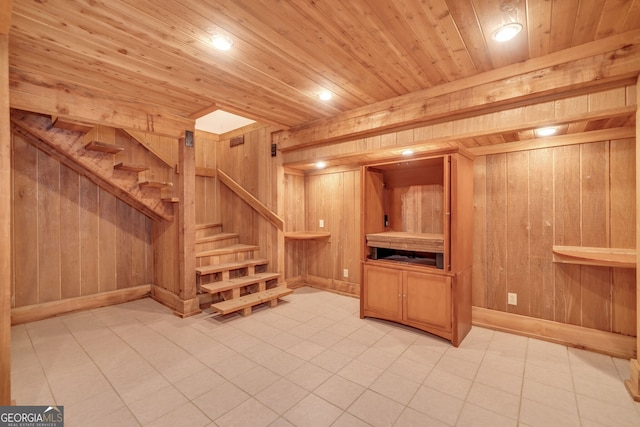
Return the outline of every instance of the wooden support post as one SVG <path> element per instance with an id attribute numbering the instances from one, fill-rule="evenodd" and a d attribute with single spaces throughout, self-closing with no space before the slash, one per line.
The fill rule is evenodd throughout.
<path id="1" fill-rule="evenodd" d="M 11 142 L 8 69 L 9 59 L 9 45 L 7 33 L 0 31 L 0 406 L 7 406 L 11 404 L 11 294 L 12 273 L 11 268 L 12 263 L 11 214 Z M 11 11 L 11 0 L 6 11 L 4 7 L 0 11 L 0 18 Z"/>
<path id="2" fill-rule="evenodd" d="M 196 260 L 195 255 L 195 153 L 193 132 L 187 131 L 186 136 L 179 141 L 179 161 L 181 172 L 178 176 L 178 190 L 179 194 L 178 215 L 178 237 L 179 277 L 180 284 L 178 297 L 186 303 L 189 312 L 179 313 L 184 316 L 189 316 L 200 312 L 195 277 Z"/>
<path id="3" fill-rule="evenodd" d="M 637 141 L 640 141 L 640 128 L 637 121 L 640 120 L 640 110 L 637 106 L 636 115 L 636 150 L 635 154 L 636 162 L 636 226 L 636 251 L 640 250 L 640 157 L 640 150 L 637 145 Z M 640 401 L 640 334 L 637 334 L 636 355 L 636 359 L 631 359 L 630 364 L 630 379 L 626 380 L 625 384 L 629 392 L 635 401 Z M 640 266 L 636 259 L 636 313 L 637 331 L 640 331 Z M 640 92 L 637 91 L 637 99 L 636 106 L 640 105 Z M 640 85 L 640 77 L 637 84 Z"/>

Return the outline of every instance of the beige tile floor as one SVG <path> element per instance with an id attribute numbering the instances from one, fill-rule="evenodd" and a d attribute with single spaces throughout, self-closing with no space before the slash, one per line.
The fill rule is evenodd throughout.
<path id="1" fill-rule="evenodd" d="M 640 404 L 632 402 L 622 383 L 629 373 L 627 361 L 553 344 L 475 327 L 458 349 L 442 340 L 415 330 L 379 320 L 358 318 L 358 299 L 302 287 L 275 308 L 261 308 L 248 317 L 231 316 L 222 321 L 207 312 L 188 319 L 177 318 L 151 298 L 12 327 L 12 393 L 18 404 L 64 405 L 66 426 L 314 426 L 640 426 Z"/>

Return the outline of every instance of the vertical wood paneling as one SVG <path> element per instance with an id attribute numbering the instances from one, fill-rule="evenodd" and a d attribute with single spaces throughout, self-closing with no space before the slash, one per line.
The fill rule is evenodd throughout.
<path id="1" fill-rule="evenodd" d="M 60 163 L 39 150 L 38 155 L 38 219 L 37 223 L 38 233 L 38 280 L 38 302 L 45 302 L 59 300 L 61 292 L 60 256 Z"/>
<path id="2" fill-rule="evenodd" d="M 581 245 L 589 247 L 609 247 L 609 142 L 604 142 L 581 145 L 581 184 L 582 228 Z M 581 266 L 581 279 L 582 291 L 581 296 L 582 326 L 603 330 L 611 330 L 611 296 L 610 279 L 611 269 L 605 267 Z"/>
<path id="3" fill-rule="evenodd" d="M 474 177 L 474 202 L 476 206 L 474 241 L 474 305 L 482 307 L 485 293 L 488 308 L 629 335 L 636 335 L 635 272 L 628 269 L 552 263 L 552 245 L 635 248 L 635 140 L 602 142 L 479 157 L 475 160 Z M 518 306 L 498 307 L 506 297 L 507 290 L 518 294 Z M 486 253 L 486 281 L 481 268 L 485 249 Z M 486 201 L 486 215 L 476 207 Z M 506 275 L 506 289 L 500 277 Z"/>
<path id="4" fill-rule="evenodd" d="M 554 245 L 570 245 L 581 246 L 581 237 L 580 150 L 580 146 L 569 146 L 556 149 L 554 155 Z M 561 322 L 580 325 L 581 321 L 580 293 L 580 265 L 556 264 L 555 269 L 555 320 Z"/>
<path id="5" fill-rule="evenodd" d="M 506 266 L 507 257 L 506 250 L 507 228 L 507 202 L 506 155 L 501 154 L 487 157 L 486 163 L 487 179 L 487 224 L 493 225 L 487 228 L 487 282 L 490 287 L 487 291 L 487 308 L 496 310 L 505 311 L 507 299 Z"/>
<path id="6" fill-rule="evenodd" d="M 99 213 L 99 260 L 99 291 L 103 292 L 117 289 L 117 255 L 116 224 L 117 220 L 116 213 L 116 199 L 110 194 L 103 190 L 99 189 L 98 199 Z"/>
<path id="7" fill-rule="evenodd" d="M 99 227 L 98 188 L 90 181 L 84 177 L 80 177 L 80 196 L 81 204 L 80 219 L 81 275 L 81 295 L 87 295 L 94 294 L 99 292 Z"/>
<path id="8" fill-rule="evenodd" d="M 487 199 L 486 156 L 482 156 L 474 159 L 474 173 L 473 184 L 474 188 L 473 239 L 473 244 L 472 297 L 472 306 L 487 308 Z"/>
<path id="9" fill-rule="evenodd" d="M 134 229 L 133 216 L 131 211 L 125 203 L 119 200 L 116 200 L 116 244 L 116 275 L 117 279 L 116 286 L 118 289 L 130 287 L 133 281 L 132 273 L 133 271 L 133 250 L 134 240 L 133 235 Z"/>
<path id="10" fill-rule="evenodd" d="M 23 306 L 38 303 L 38 225 L 38 201 L 37 168 L 38 150 L 25 142 L 22 138 L 15 136 L 13 141 L 13 234 L 14 288 L 14 296 L 15 306 Z M 29 284 L 27 287 L 21 284 Z"/>
<path id="11" fill-rule="evenodd" d="M 611 191 L 610 200 L 611 204 L 610 213 L 610 232 L 611 246 L 619 248 L 636 248 L 635 215 L 636 198 L 635 191 L 635 139 L 610 141 L 610 185 Z M 620 334 L 635 336 L 637 332 L 636 327 L 636 273 L 634 269 L 612 268 L 612 331 Z"/>
<path id="12" fill-rule="evenodd" d="M 534 150 L 529 153 L 529 209 L 530 237 L 529 241 L 530 263 L 529 298 L 530 316 L 550 320 L 554 319 L 554 269 L 552 261 L 553 231 L 553 154 L 551 150 Z"/>
<path id="13" fill-rule="evenodd" d="M 61 164 L 60 177 L 61 186 L 60 213 L 60 227 L 62 235 L 60 248 L 61 276 L 61 299 L 81 296 L 81 277 L 80 238 L 80 206 L 79 202 L 80 194 L 80 184 L 79 175 L 74 171 Z"/>
<path id="14" fill-rule="evenodd" d="M 151 255 L 150 219 L 114 197 L 83 176 L 67 167 L 16 136 L 13 142 L 13 173 L 14 183 L 13 192 L 15 269 L 14 282 L 15 307 L 19 307 L 91 294 L 120 287 L 135 286 L 151 282 L 153 277 L 153 265 Z M 117 277 L 124 278 L 124 282 L 116 282 Z"/>
<path id="15" fill-rule="evenodd" d="M 518 305 L 508 305 L 506 311 L 529 316 L 530 308 L 530 289 L 528 282 L 530 272 L 529 255 L 530 239 L 529 212 L 529 184 L 528 180 L 529 156 L 528 152 L 507 153 L 506 158 L 507 190 L 506 217 L 507 221 L 506 254 L 508 268 L 506 280 L 507 286 L 507 292 L 515 292 L 518 297 Z"/>

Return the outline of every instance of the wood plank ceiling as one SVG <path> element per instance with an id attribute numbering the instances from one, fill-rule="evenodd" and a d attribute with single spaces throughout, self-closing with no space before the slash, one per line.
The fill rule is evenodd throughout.
<path id="1" fill-rule="evenodd" d="M 618 34 L 640 29 L 640 0 L 296 0 L 192 0 L 170 1 L 140 0 L 13 0 L 9 42 L 11 103 L 31 106 L 39 112 L 66 115 L 65 103 L 106 106 L 123 114 L 140 110 L 164 117 L 193 119 L 218 108 L 286 129 L 443 84 Z M 497 26 L 516 18 L 525 28 L 512 42 L 499 44 L 490 37 Z M 225 52 L 214 50 L 209 40 L 218 32 L 234 39 L 233 49 Z M 335 94 L 329 102 L 321 102 L 316 95 L 325 88 Z M 614 119 L 616 124 L 633 124 L 631 117 Z M 519 135 L 507 135 L 495 140 L 515 140 Z"/>

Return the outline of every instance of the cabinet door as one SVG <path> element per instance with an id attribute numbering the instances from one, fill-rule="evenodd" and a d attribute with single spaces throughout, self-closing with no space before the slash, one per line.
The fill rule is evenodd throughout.
<path id="1" fill-rule="evenodd" d="M 414 272 L 406 272 L 405 285 L 403 295 L 404 307 L 404 320 L 410 322 L 422 323 L 446 331 L 451 331 L 451 278 L 447 276 L 434 275 Z"/>
<path id="2" fill-rule="evenodd" d="M 375 266 L 365 266 L 364 273 L 363 306 L 363 310 L 374 312 L 391 320 L 401 320 L 402 300 L 401 296 L 402 286 L 402 271 L 394 269 Z"/>

